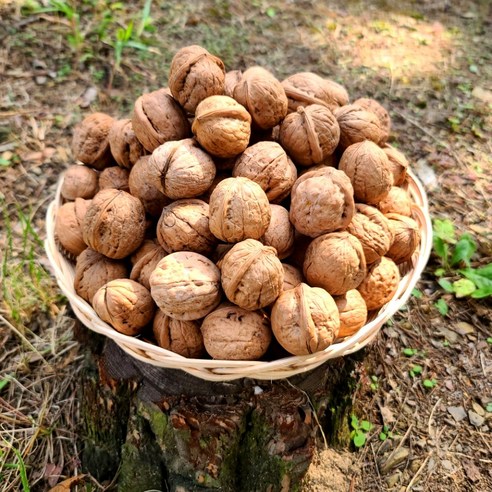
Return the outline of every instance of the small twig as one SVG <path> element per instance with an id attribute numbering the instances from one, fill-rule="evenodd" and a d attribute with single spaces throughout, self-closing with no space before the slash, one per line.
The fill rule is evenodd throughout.
<path id="1" fill-rule="evenodd" d="M 402 446 L 403 444 L 406 440 L 412 429 L 414 424 L 410 424 L 410 425 L 405 434 L 398 444 L 398 445 L 391 453 L 385 461 L 388 462 L 389 462 Z"/>
<path id="2" fill-rule="evenodd" d="M 435 451 L 430 451 L 424 461 L 415 474 L 406 488 L 405 491 L 408 492 L 412 489 L 411 488 L 422 471 L 427 463 L 434 452 Z"/>
<path id="3" fill-rule="evenodd" d="M 436 403 L 432 409 L 431 413 L 429 417 L 428 424 L 428 433 L 430 437 L 432 435 L 431 422 L 432 418 L 437 407 L 441 401 L 441 398 L 439 398 Z"/>

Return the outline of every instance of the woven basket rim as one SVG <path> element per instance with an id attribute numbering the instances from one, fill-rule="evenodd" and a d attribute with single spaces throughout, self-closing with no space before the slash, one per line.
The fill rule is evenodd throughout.
<path id="1" fill-rule="evenodd" d="M 353 335 L 337 341 L 322 351 L 307 355 L 286 357 L 270 361 L 250 361 L 202 359 L 189 359 L 141 339 L 128 336 L 118 332 L 100 319 L 90 305 L 76 294 L 74 287 L 74 266 L 62 254 L 55 243 L 54 230 L 56 212 L 61 202 L 61 187 L 64 175 L 60 177 L 55 197 L 48 207 L 46 218 L 46 231 L 45 250 L 59 287 L 69 301 L 74 312 L 78 318 L 86 327 L 111 339 L 135 359 L 160 367 L 180 369 L 200 378 L 211 381 L 226 381 L 245 377 L 266 380 L 280 379 L 311 370 L 330 359 L 350 354 L 361 349 L 373 340 L 384 323 L 407 302 L 429 258 L 432 247 L 432 226 L 428 209 L 427 197 L 423 186 L 410 170 L 408 190 L 414 202 L 412 206 L 413 217 L 419 225 L 421 234 L 421 242 L 417 252 L 403 268 L 407 270 L 402 276 L 397 291 L 391 301 L 381 308 L 375 318 L 367 323 Z"/>

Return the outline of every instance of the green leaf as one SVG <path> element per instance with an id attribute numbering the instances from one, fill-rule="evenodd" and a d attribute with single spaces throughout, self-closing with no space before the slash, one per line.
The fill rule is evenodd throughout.
<path id="1" fill-rule="evenodd" d="M 370 431 L 371 430 L 373 426 L 370 422 L 366 420 L 362 420 L 360 423 L 360 429 L 361 429 L 366 432 Z"/>
<path id="2" fill-rule="evenodd" d="M 447 263 L 447 261 L 449 254 L 449 247 L 447 243 L 445 243 L 443 239 L 438 237 L 434 237 L 433 242 L 434 250 L 437 255 L 445 262 Z"/>
<path id="3" fill-rule="evenodd" d="M 469 67 L 469 70 L 471 73 L 478 74 L 479 70 L 477 65 L 473 64 L 472 63 Z"/>
<path id="4" fill-rule="evenodd" d="M 490 404 L 489 402 L 486 406 L 486 410 L 489 414 L 490 413 L 492 412 L 492 401 Z"/>
<path id="5" fill-rule="evenodd" d="M 10 383 L 11 379 L 11 377 L 9 376 L 7 376 L 0 380 L 0 392 Z"/>
<path id="6" fill-rule="evenodd" d="M 472 298 L 479 299 L 488 297 L 492 295 L 492 287 L 483 287 L 485 288 L 478 289 L 474 291 L 471 295 Z"/>
<path id="7" fill-rule="evenodd" d="M 477 298 L 486 297 L 492 292 L 492 280 L 487 277 L 477 273 L 479 270 L 469 268 L 459 271 L 462 275 L 472 281 L 475 285 L 477 289 L 472 295 L 473 298 Z M 485 270 L 485 274 L 488 275 L 488 270 L 489 269 Z M 481 269 L 483 273 L 483 269 Z"/>
<path id="8" fill-rule="evenodd" d="M 488 344 L 492 344 L 492 337 L 488 337 L 486 340 Z"/>
<path id="9" fill-rule="evenodd" d="M 274 18 L 276 15 L 276 9 L 272 7 L 268 7 L 266 11 L 266 15 L 271 18 Z"/>
<path id="10" fill-rule="evenodd" d="M 477 248 L 476 242 L 470 234 L 464 233 L 460 238 L 455 247 L 451 257 L 451 265 L 453 266 L 463 262 L 469 267 L 470 265 L 470 261 Z"/>
<path id="11" fill-rule="evenodd" d="M 445 269 L 443 268 L 440 268 L 436 269 L 434 273 L 436 275 L 434 276 L 440 277 L 444 275 L 445 273 Z"/>
<path id="12" fill-rule="evenodd" d="M 452 286 L 457 298 L 460 298 L 468 296 L 473 293 L 476 289 L 474 282 L 470 280 L 465 278 L 454 282 Z"/>
<path id="13" fill-rule="evenodd" d="M 7 159 L 3 158 L 0 158 L 0 167 L 7 167 L 11 165 L 11 161 Z"/>
<path id="14" fill-rule="evenodd" d="M 359 423 L 358 418 L 354 415 L 352 413 L 351 418 L 351 427 L 355 430 L 359 429 Z"/>
<path id="15" fill-rule="evenodd" d="M 366 437 L 364 433 L 362 432 L 357 432 L 353 439 L 353 442 L 356 447 L 358 448 L 363 447 L 366 441 Z"/>
<path id="16" fill-rule="evenodd" d="M 447 219 L 435 219 L 433 225 L 433 230 L 434 236 L 439 238 L 446 242 L 455 242 L 455 229 L 453 224 L 451 220 Z"/>
<path id="17" fill-rule="evenodd" d="M 438 280 L 438 283 L 445 291 L 449 293 L 453 293 L 454 292 L 453 285 L 451 282 L 446 279 L 442 278 Z"/>
<path id="18" fill-rule="evenodd" d="M 387 438 L 387 434 L 386 434 L 383 432 L 382 431 L 379 435 L 379 439 L 382 441 L 385 441 Z"/>
<path id="19" fill-rule="evenodd" d="M 429 380 L 430 379 L 425 379 L 423 382 L 423 386 L 428 389 L 430 389 L 436 386 L 437 385 L 437 381 L 435 379 Z"/>
<path id="20" fill-rule="evenodd" d="M 446 316 L 448 314 L 449 308 L 447 304 L 443 299 L 439 299 L 435 304 L 435 306 L 438 310 L 442 316 Z"/>
<path id="21" fill-rule="evenodd" d="M 488 279 L 492 280 L 492 263 L 490 263 L 486 265 L 486 266 L 475 269 L 476 274 L 477 274 Z"/>
<path id="22" fill-rule="evenodd" d="M 418 299 L 422 299 L 423 298 L 423 294 L 419 289 L 415 288 L 412 291 L 412 295 L 416 298 Z"/>
<path id="23" fill-rule="evenodd" d="M 411 357 L 417 353 L 417 349 L 409 348 L 404 348 L 403 351 L 402 351 L 405 356 L 410 357 Z"/>
<path id="24" fill-rule="evenodd" d="M 423 369 L 421 365 L 414 365 L 411 370 L 414 374 L 422 374 Z"/>

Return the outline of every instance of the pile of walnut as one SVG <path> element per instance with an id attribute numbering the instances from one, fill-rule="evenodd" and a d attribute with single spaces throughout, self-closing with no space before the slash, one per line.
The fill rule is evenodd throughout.
<path id="1" fill-rule="evenodd" d="M 65 174 L 61 192 L 64 202 L 56 216 L 56 239 L 62 252 L 76 261 L 75 291 L 92 305 L 99 317 L 126 335 L 138 335 L 184 357 L 252 360 L 321 351 L 338 339 L 352 335 L 366 323 L 368 311 L 377 310 L 393 298 L 400 278 L 398 265 L 409 260 L 420 242 L 419 228 L 412 216 L 412 202 L 406 190 L 408 160 L 387 142 L 391 123 L 387 111 L 374 99 L 360 99 L 351 103 L 344 87 L 312 73 L 297 73 L 280 82 L 261 66 L 226 73 L 222 61 L 199 46 L 182 48 L 173 58 L 168 87 L 138 97 L 131 119 L 116 120 L 102 113 L 88 115 L 74 131 L 73 156 L 84 165 L 72 165 Z"/>

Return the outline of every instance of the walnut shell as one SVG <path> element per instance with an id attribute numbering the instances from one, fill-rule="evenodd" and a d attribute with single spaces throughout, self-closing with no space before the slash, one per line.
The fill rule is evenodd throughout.
<path id="1" fill-rule="evenodd" d="M 291 191 L 290 220 L 298 232 L 311 237 L 315 237 L 330 232 L 346 228 L 352 219 L 355 209 L 352 186 L 349 179 L 342 171 L 329 167 L 325 167 L 304 174 L 298 178 Z"/>
<path id="2" fill-rule="evenodd" d="M 235 87 L 242 77 L 242 70 L 232 70 L 225 73 L 225 77 L 224 88 L 224 94 L 230 97 L 233 97 Z"/>
<path id="3" fill-rule="evenodd" d="M 129 190 L 129 171 L 125 169 L 118 166 L 112 166 L 105 169 L 100 173 L 99 178 L 99 186 L 100 190 L 110 188 L 121 190 L 128 192 Z"/>
<path id="4" fill-rule="evenodd" d="M 263 244 L 275 248 L 279 259 L 283 259 L 287 257 L 292 253 L 294 246 L 294 228 L 289 219 L 289 211 L 285 208 L 279 205 L 271 204 L 271 219 L 268 227 L 264 235 L 259 239 Z"/>
<path id="5" fill-rule="evenodd" d="M 201 328 L 206 350 L 214 359 L 231 360 L 256 360 L 263 356 L 267 350 L 272 338 L 271 329 L 268 319 L 263 313 L 256 311 L 249 311 L 224 302 L 204 319 Z"/>
<path id="6" fill-rule="evenodd" d="M 157 239 L 145 239 L 138 249 L 130 256 L 130 261 L 132 265 L 134 265 L 149 252 L 153 251 L 157 247 L 161 247 L 158 243 Z"/>
<path id="7" fill-rule="evenodd" d="M 400 276 L 398 268 L 392 260 L 386 257 L 382 258 L 368 267 L 367 275 L 357 289 L 363 298 L 369 311 L 379 309 L 392 299 L 396 292 L 400 280 Z"/>
<path id="8" fill-rule="evenodd" d="M 392 183 L 392 176 L 387 158 L 385 152 L 372 141 L 367 140 L 350 146 L 344 151 L 339 164 L 339 169 L 345 172 L 350 179 L 354 190 L 354 197 L 356 201 L 363 202 L 369 204 L 376 204 L 385 198 L 391 189 Z"/>
<path id="9" fill-rule="evenodd" d="M 175 55 L 171 63 L 169 78 L 169 87 L 174 97 L 188 113 L 194 114 L 196 109 L 200 102 L 210 96 L 224 94 L 225 70 L 223 62 L 217 57 L 211 54 L 205 49 L 196 45 L 181 48 Z"/>
<path id="10" fill-rule="evenodd" d="M 377 208 L 384 214 L 395 213 L 406 216 L 411 217 L 412 213 L 412 200 L 407 192 L 403 189 L 399 187 L 393 186 L 390 190 L 387 196 L 381 201 L 377 204 Z"/>
<path id="11" fill-rule="evenodd" d="M 108 282 L 113 280 L 127 278 L 128 274 L 128 270 L 126 264 L 120 261 L 110 259 L 99 253 L 87 247 L 77 258 L 75 268 L 74 287 L 77 294 L 91 304 L 95 293 L 104 285 Z"/>
<path id="12" fill-rule="evenodd" d="M 359 106 L 351 104 L 337 109 L 334 112 L 340 128 L 340 147 L 344 149 L 355 143 L 366 140 L 370 140 L 378 144 L 383 143 L 385 134 L 379 119 L 374 113 L 364 110 Z"/>
<path id="13" fill-rule="evenodd" d="M 150 152 L 166 142 L 180 140 L 190 136 L 190 125 L 183 110 L 166 89 L 162 89 L 140 96 L 135 102 L 133 115 L 131 120 L 134 132 L 138 139 L 146 150 Z"/>
<path id="14" fill-rule="evenodd" d="M 271 208 L 265 193 L 258 184 L 246 178 L 238 177 L 236 178 L 228 178 L 220 182 L 210 196 L 209 205 L 210 220 L 209 225 L 211 232 L 219 239 L 225 242 L 238 242 L 248 238 L 259 239 L 267 230 L 271 217 Z"/>
<path id="15" fill-rule="evenodd" d="M 274 248 L 268 247 L 253 239 L 247 239 L 235 245 L 223 258 L 221 268 L 221 281 L 224 292 L 228 299 L 235 304 L 247 310 L 256 310 L 269 305 L 276 299 L 282 290 L 283 282 L 283 268 Z"/>
<path id="16" fill-rule="evenodd" d="M 282 265 L 284 272 L 284 279 L 283 284 L 282 291 L 288 290 L 297 287 L 301 283 L 305 281 L 301 271 L 297 268 L 293 266 L 288 264 L 282 263 Z"/>
<path id="17" fill-rule="evenodd" d="M 155 305 L 148 290 L 144 287 L 136 282 L 129 279 L 117 279 L 107 283 L 97 291 L 93 298 L 93 306 L 95 311 L 102 320 L 108 323 L 119 332 L 128 335 L 133 336 L 139 334 L 143 329 L 153 318 L 155 309 Z"/>
<path id="18" fill-rule="evenodd" d="M 245 177 L 259 184 L 266 194 L 270 202 L 277 203 L 281 201 L 289 194 L 292 187 L 297 178 L 297 169 L 291 160 L 280 145 L 275 142 L 258 142 L 245 150 L 237 159 L 233 169 L 233 177 Z"/>
<path id="19" fill-rule="evenodd" d="M 408 161 L 402 152 L 391 146 L 387 144 L 383 149 L 387 156 L 389 164 L 389 166 L 393 176 L 393 186 L 401 186 L 405 182 L 409 165 Z"/>
<path id="20" fill-rule="evenodd" d="M 71 165 L 65 172 L 63 178 L 63 182 L 61 190 L 61 195 L 67 200 L 73 201 L 77 198 L 90 199 L 95 195 L 98 189 L 98 173 L 89 167 L 78 165 Z"/>
<path id="21" fill-rule="evenodd" d="M 72 149 L 74 158 L 89 166 L 100 170 L 114 163 L 109 144 L 108 135 L 112 125 L 115 120 L 111 117 L 103 113 L 94 113 L 84 118 L 74 129 L 72 144 Z"/>
<path id="22" fill-rule="evenodd" d="M 386 255 L 388 257 L 392 259 L 396 264 L 400 264 L 410 260 L 413 254 L 419 245 L 421 236 L 419 226 L 416 221 L 409 217 L 398 214 L 391 213 L 386 215 L 393 237 L 393 241 L 389 250 Z"/>
<path id="23" fill-rule="evenodd" d="M 144 239 L 146 225 L 144 208 L 140 201 L 125 191 L 110 189 L 105 189 L 97 193 L 88 209 L 84 219 L 83 228 L 83 238 L 88 246 L 110 258 L 119 259 L 126 257 L 138 248 Z"/>
<path id="24" fill-rule="evenodd" d="M 338 333 L 340 325 L 338 310 L 336 305 L 330 294 L 321 288 L 311 287 L 303 282 L 296 287 L 282 292 L 272 308 L 271 320 L 273 332 L 277 340 L 285 350 L 294 355 L 306 355 L 323 350 L 334 341 Z"/>
<path id="25" fill-rule="evenodd" d="M 386 254 L 390 247 L 393 239 L 387 218 L 377 209 L 368 205 L 360 204 L 356 204 L 356 212 L 351 222 L 347 228 L 347 231 L 358 239 L 361 243 L 367 264 L 373 263 Z"/>
<path id="26" fill-rule="evenodd" d="M 366 275 L 366 262 L 362 246 L 359 240 L 347 232 L 340 232 L 323 235 L 313 240 L 307 250 L 303 268 L 304 275 L 310 285 L 324 288 L 332 295 L 343 295 L 349 290 L 357 288 Z"/>
<path id="27" fill-rule="evenodd" d="M 91 203 L 91 200 L 85 200 L 81 198 L 76 198 L 74 202 L 69 202 L 61 206 L 57 211 L 55 223 L 55 238 L 61 247 L 63 252 L 70 256 L 77 256 L 88 247 L 84 239 L 83 234 L 83 224 L 84 218 Z"/>
<path id="28" fill-rule="evenodd" d="M 192 252 L 177 252 L 164 257 L 158 264 L 150 278 L 151 294 L 157 305 L 164 313 L 173 318 L 183 320 L 194 320 L 204 317 L 218 305 L 221 299 L 220 278 L 220 271 L 209 259 L 202 255 Z"/>
<path id="29" fill-rule="evenodd" d="M 339 142 L 340 134 L 340 129 L 337 121 L 334 115 L 327 107 L 317 104 L 313 104 L 305 107 L 299 106 L 296 112 L 288 114 L 280 125 L 279 136 L 279 141 L 282 146 L 295 162 L 301 165 L 308 166 L 320 163 L 335 151 Z"/>
<path id="30" fill-rule="evenodd" d="M 179 141 L 168 142 L 155 149 L 147 165 L 151 168 L 151 181 L 163 194 L 172 199 L 191 198 L 201 195 L 211 186 L 216 174 L 215 164 L 210 156 L 200 148 L 194 139 L 187 139 Z"/>
<path id="31" fill-rule="evenodd" d="M 254 125 L 262 129 L 274 128 L 287 114 L 288 102 L 283 86 L 269 71 L 261 67 L 256 66 L 248 69 L 243 73 L 241 79 L 235 86 L 233 95 L 236 100 L 247 109 L 251 115 Z"/>
<path id="32" fill-rule="evenodd" d="M 144 147 L 138 139 L 133 129 L 132 122 L 130 119 L 122 119 L 114 122 L 111 128 L 108 136 L 111 152 L 118 165 L 124 168 L 129 169 L 136 163 L 141 156 L 145 155 L 146 152 Z"/>
<path id="33" fill-rule="evenodd" d="M 211 232 L 209 226 L 209 206 L 206 202 L 196 199 L 185 199 L 178 200 L 167 206 L 163 210 L 157 226 L 157 237 L 159 242 L 163 249 L 169 253 L 179 251 L 192 251 L 206 255 L 209 255 L 215 248 L 218 241 Z"/>
<path id="34" fill-rule="evenodd" d="M 164 349 L 169 350 L 187 358 L 201 358 L 205 350 L 202 334 L 200 330 L 200 324 L 195 321 L 176 320 L 168 316 L 159 309 L 154 317 L 153 326 L 153 332 L 158 345 Z"/>
<path id="35" fill-rule="evenodd" d="M 246 108 L 241 105 L 233 99 L 227 96 L 211 96 L 200 103 L 196 109 L 196 113 L 192 128 L 193 132 L 201 146 L 214 156 L 225 158 L 233 157 L 244 151 L 248 145 L 251 133 L 251 117 Z"/>
<path id="36" fill-rule="evenodd" d="M 338 338 L 342 338 L 353 335 L 355 333 L 366 324 L 368 312 L 366 304 L 358 290 L 354 289 L 347 291 L 343 296 L 335 296 L 334 299 L 339 312 L 340 322 L 340 329 L 338 333 Z"/>
<path id="37" fill-rule="evenodd" d="M 162 247 L 154 243 L 154 247 L 150 249 L 144 254 L 140 254 L 138 260 L 134 264 L 130 274 L 130 279 L 138 282 L 146 288 L 150 290 L 150 277 L 161 259 L 165 257 L 167 254 Z"/>
<path id="38" fill-rule="evenodd" d="M 360 98 L 353 102 L 353 104 L 360 107 L 364 110 L 374 113 L 378 118 L 381 124 L 381 128 L 383 132 L 383 136 L 380 144 L 385 143 L 388 139 L 390 135 L 391 129 L 391 120 L 390 116 L 388 112 L 379 102 L 374 99 L 370 98 Z"/>

